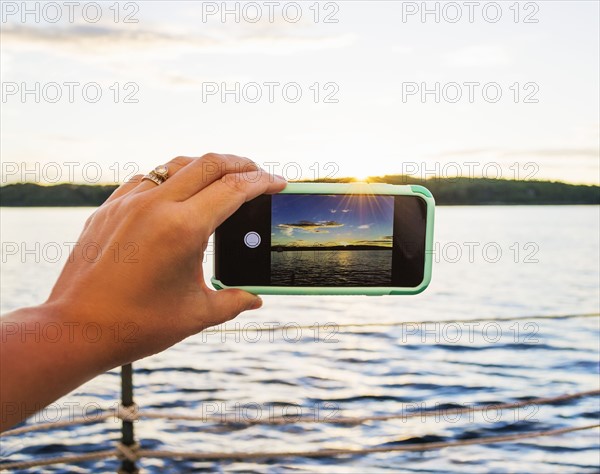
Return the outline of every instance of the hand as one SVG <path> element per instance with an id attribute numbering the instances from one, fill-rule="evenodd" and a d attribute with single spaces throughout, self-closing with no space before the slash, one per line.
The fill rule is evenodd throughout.
<path id="1" fill-rule="evenodd" d="M 230 320 L 243 311 L 260 307 L 262 302 L 259 297 L 237 289 L 214 291 L 205 286 L 202 268 L 203 256 L 209 237 L 219 225 L 245 202 L 261 194 L 281 191 L 286 184 L 283 178 L 267 174 L 248 159 L 230 155 L 208 154 L 199 159 L 179 157 L 168 163 L 169 178 L 159 186 L 138 176 L 118 188 L 89 219 L 46 303 L 35 307 L 19 309 L 2 317 L 0 331 L 0 431 L 10 427 L 102 372 L 160 351 L 208 327 Z"/>
<path id="2" fill-rule="evenodd" d="M 202 263 L 209 237 L 220 224 L 243 204 L 261 194 L 281 191 L 286 185 L 284 178 L 270 175 L 248 159 L 232 155 L 208 154 L 199 159 L 180 157 L 168 162 L 169 178 L 160 186 L 139 176 L 118 188 L 113 194 L 88 220 L 70 259 L 55 285 L 47 303 L 62 308 L 60 312 L 68 319 L 99 324 L 103 329 L 128 327 L 129 341 L 112 350 L 114 365 L 122 364 L 160 351 L 206 328 L 232 319 L 242 311 L 259 308 L 262 303 L 259 297 L 237 289 L 215 291 L 208 288 L 204 282 Z"/>

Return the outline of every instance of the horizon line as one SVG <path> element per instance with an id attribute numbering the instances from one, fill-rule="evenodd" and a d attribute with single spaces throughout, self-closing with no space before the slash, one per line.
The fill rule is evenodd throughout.
<path id="1" fill-rule="evenodd" d="M 425 183 L 439 181 L 450 182 L 461 180 L 483 181 L 494 182 L 521 182 L 562 184 L 576 186 L 600 187 L 600 181 L 595 183 L 583 182 L 563 181 L 551 179 L 517 179 L 495 178 L 464 176 L 441 177 L 435 176 L 427 178 L 413 178 L 409 175 L 395 174 L 388 174 L 381 176 L 370 176 L 365 179 L 358 179 L 350 176 L 346 177 L 317 179 L 287 180 L 291 183 L 330 182 L 349 182 L 373 184 L 377 184 L 387 177 L 402 177 L 406 178 L 406 184 L 413 182 Z M 112 186 L 118 187 L 128 182 L 126 181 L 118 183 L 112 182 L 99 182 L 95 183 L 75 182 L 68 182 L 46 183 L 35 181 L 17 181 L 13 182 L 0 183 L 0 188 L 15 185 L 34 185 L 42 187 L 52 187 L 68 185 L 77 186 L 101 187 Z"/>

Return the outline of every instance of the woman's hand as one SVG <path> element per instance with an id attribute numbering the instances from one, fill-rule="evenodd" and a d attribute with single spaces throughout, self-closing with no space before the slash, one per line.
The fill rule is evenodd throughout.
<path id="1" fill-rule="evenodd" d="M 148 180 L 141 181 L 141 176 L 120 187 L 88 220 L 70 261 L 66 265 L 47 302 L 63 307 L 62 312 L 81 321 L 92 321 L 103 327 L 129 324 L 135 344 L 128 343 L 122 356 L 115 360 L 115 366 L 164 350 L 177 342 L 206 328 L 230 320 L 243 311 L 261 307 L 260 297 L 240 290 L 213 291 L 204 284 L 202 264 L 209 237 L 219 225 L 245 202 L 261 194 L 281 191 L 285 186 L 285 179 L 270 175 L 246 158 L 230 155 L 208 154 L 199 159 L 179 157 L 168 163 L 169 178 L 159 186 Z M 97 252 L 100 256 L 96 261 L 92 260 Z M 82 255 L 85 248 L 89 255 Z"/>
<path id="2" fill-rule="evenodd" d="M 245 202 L 261 194 L 281 191 L 286 184 L 283 178 L 268 174 L 248 159 L 231 155 L 208 154 L 198 159 L 180 157 L 168 162 L 169 178 L 159 186 L 138 176 L 118 188 L 111 196 L 89 219 L 47 302 L 39 307 L 20 310 L 3 317 L 2 381 L 2 402 L 29 401 L 41 377 L 49 382 L 35 400 L 42 407 L 92 377 L 106 370 L 158 352 L 210 326 L 228 321 L 243 311 L 261 307 L 260 297 L 235 289 L 212 291 L 204 284 L 202 264 L 209 237 L 219 225 Z M 71 329 L 70 338 L 51 345 L 25 341 L 23 337 L 6 339 L 10 323 L 26 324 L 52 324 Z M 17 336 L 14 327 L 10 325 L 10 336 Z"/>

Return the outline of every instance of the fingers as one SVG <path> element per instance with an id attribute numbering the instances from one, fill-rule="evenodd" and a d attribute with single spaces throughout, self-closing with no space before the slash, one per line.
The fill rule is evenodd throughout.
<path id="1" fill-rule="evenodd" d="M 157 185 L 151 181 L 146 180 L 142 181 L 144 175 L 138 174 L 129 179 L 129 180 L 118 187 L 105 202 L 106 203 L 111 202 L 133 191 L 136 193 L 148 190 L 157 187 Z M 170 177 L 176 173 L 185 166 L 186 166 L 195 159 L 192 158 L 180 156 L 173 159 L 167 163 Z"/>
<path id="2" fill-rule="evenodd" d="M 131 189 L 131 193 L 135 194 L 157 188 L 159 186 L 161 186 L 161 191 L 163 191 L 162 187 L 170 180 L 181 170 L 185 167 L 191 164 L 195 159 L 193 158 L 180 156 L 173 159 L 169 161 L 166 165 L 168 169 L 168 177 L 166 181 L 159 185 L 150 180 L 145 180 L 141 181 L 138 185 Z"/>
<path id="3" fill-rule="evenodd" d="M 113 201 L 124 195 L 128 193 L 140 184 L 143 175 L 139 174 L 132 177 L 127 181 L 119 186 L 110 196 L 105 202 L 106 203 Z"/>
<path id="4" fill-rule="evenodd" d="M 211 228 L 207 229 L 212 233 L 219 225 L 239 208 L 244 203 L 262 194 L 269 194 L 276 193 L 284 189 L 287 183 L 284 178 L 276 175 L 270 175 L 264 170 L 245 173 L 229 173 L 186 201 L 191 213 L 203 217 L 197 221 L 205 226 L 207 222 Z"/>
<path id="5" fill-rule="evenodd" d="M 241 173 L 252 172 L 260 169 L 258 165 L 249 159 L 233 155 L 209 153 L 197 159 L 174 177 L 169 179 L 161 185 L 161 192 L 165 193 L 168 197 L 177 201 L 183 201 L 191 197 L 229 173 Z"/>
<path id="6" fill-rule="evenodd" d="M 248 310 L 259 309 L 262 305 L 262 299 L 258 296 L 239 289 L 226 289 L 217 291 L 208 290 L 207 294 L 209 302 L 209 309 L 211 316 L 210 326 L 221 324 L 234 318 L 242 312 Z"/>
<path id="7" fill-rule="evenodd" d="M 260 169 L 258 165 L 247 158 L 231 155 L 210 153 L 200 158 L 179 157 L 175 158 L 168 163 L 169 175 L 168 179 L 159 186 L 162 195 L 180 201 L 186 200 L 228 173 L 250 173 Z M 128 194 L 136 194 L 155 189 L 159 185 L 149 180 L 142 180 L 143 175 L 136 175 L 115 190 L 106 202 L 110 202 Z"/>

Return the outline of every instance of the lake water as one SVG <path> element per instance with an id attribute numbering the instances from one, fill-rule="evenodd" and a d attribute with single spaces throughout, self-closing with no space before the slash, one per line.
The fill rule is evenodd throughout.
<path id="1" fill-rule="evenodd" d="M 315 250 L 271 252 L 271 284 L 277 286 L 391 286 L 392 270 L 392 250 L 381 250 L 345 250 L 341 251 Z"/>
<path id="2" fill-rule="evenodd" d="M 242 332 L 204 332 L 160 354 L 135 363 L 135 398 L 141 409 L 166 410 L 182 414 L 242 413 L 245 418 L 268 415 L 325 413 L 337 408 L 336 416 L 402 413 L 416 406 L 427 409 L 456 404 L 500 403 L 599 388 L 599 318 L 531 319 L 498 323 L 485 323 L 336 328 L 335 324 L 444 320 L 563 314 L 595 313 L 599 311 L 599 207 L 513 207 L 442 207 L 437 210 L 433 280 L 428 290 L 420 295 L 401 297 L 316 297 L 264 296 L 265 307 L 227 324 Z M 455 440 L 584 425 L 598 422 L 600 411 L 598 396 L 542 407 L 535 412 L 505 411 L 497 415 L 401 419 L 352 425 L 308 423 L 279 426 L 219 425 L 194 421 L 143 420 L 135 424 L 143 448 L 201 452 L 305 450 L 393 445 L 409 441 Z M 537 472 L 598 472 L 599 430 L 588 430 L 557 437 L 529 439 L 517 443 L 471 446 L 420 453 L 389 453 L 329 459 L 288 458 L 266 462 L 209 462 L 144 459 L 139 464 L 149 472 L 317 472 L 321 473 L 408 472 Z M 68 242 L 74 242 L 90 209 L 1 209 L 3 253 L 1 300 L 2 312 L 44 301 L 61 268 L 56 249 L 63 248 L 62 262 L 67 258 Z M 3 460 L 13 461 L 109 449 L 119 437 L 119 423 L 113 420 L 68 429 L 33 433 L 1 440 Z M 60 400 L 37 421 L 68 418 L 70 405 L 75 412 L 96 407 L 114 407 L 121 394 L 117 369 L 95 379 Z M 75 466 L 50 466 L 35 472 L 114 471 L 119 463 L 112 459 Z M 249 329 L 288 323 L 313 328 L 257 333 Z M 8 256 L 6 245 L 15 242 L 19 253 Z M 206 262 L 206 277 L 211 276 L 211 261 Z M 35 251 L 24 256 L 24 246 Z"/>

